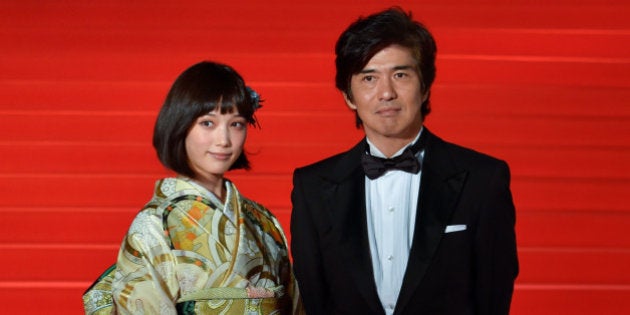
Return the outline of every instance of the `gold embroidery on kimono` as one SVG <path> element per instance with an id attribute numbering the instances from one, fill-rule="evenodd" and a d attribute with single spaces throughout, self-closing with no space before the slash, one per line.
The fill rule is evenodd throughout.
<path id="1" fill-rule="evenodd" d="M 83 297 L 86 314 L 110 314 L 113 310 L 119 314 L 290 314 L 301 309 L 298 292 L 289 261 L 285 236 L 276 218 L 263 206 L 241 196 L 233 184 L 226 180 L 226 202 L 222 202 L 204 188 L 189 180 L 181 178 L 167 178 L 157 182 L 153 198 L 137 215 L 122 243 L 116 265 L 95 282 Z"/>

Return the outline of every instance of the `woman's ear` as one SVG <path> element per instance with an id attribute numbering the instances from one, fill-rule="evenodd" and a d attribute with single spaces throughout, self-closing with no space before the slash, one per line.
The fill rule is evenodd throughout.
<path id="1" fill-rule="evenodd" d="M 346 93 L 343 93 L 343 96 L 345 101 L 347 105 L 351 110 L 356 111 L 357 109 L 357 107 L 356 106 L 348 96 Z"/>

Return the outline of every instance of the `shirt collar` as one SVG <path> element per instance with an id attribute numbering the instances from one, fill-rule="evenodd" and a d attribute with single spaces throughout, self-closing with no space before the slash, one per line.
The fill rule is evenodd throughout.
<path id="1" fill-rule="evenodd" d="M 387 158 L 366 136 L 366 140 L 370 151 L 369 150 L 370 155 L 377 157 L 383 158 Z M 408 147 L 416 143 L 420 137 L 424 129 L 423 125 L 420 130 L 414 139 L 406 145 L 402 147 L 399 151 L 392 155 L 392 158 L 402 154 L 403 151 Z"/>

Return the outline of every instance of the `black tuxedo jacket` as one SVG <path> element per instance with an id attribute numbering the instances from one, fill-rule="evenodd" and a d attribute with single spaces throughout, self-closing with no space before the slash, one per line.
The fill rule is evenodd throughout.
<path id="1" fill-rule="evenodd" d="M 510 178 L 509 168 L 505 162 L 444 141 L 432 134 L 425 128 L 427 136 L 413 241 L 405 275 L 394 314 L 479 314 L 508 314 L 518 266 L 515 235 L 515 211 L 509 186 Z M 359 160 L 366 147 L 365 138 L 351 150 L 305 167 L 296 169 L 293 177 L 291 231 L 291 245 L 294 261 L 294 269 L 308 315 L 352 314 L 384 314 L 374 282 L 367 231 L 365 199 L 365 176 Z M 448 226 L 459 225 L 460 231 L 447 232 Z"/>

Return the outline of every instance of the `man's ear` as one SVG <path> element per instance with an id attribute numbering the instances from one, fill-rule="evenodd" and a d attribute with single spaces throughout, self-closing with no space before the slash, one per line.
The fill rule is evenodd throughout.
<path id="1" fill-rule="evenodd" d="M 346 93 L 342 93 L 345 101 L 347 105 L 351 110 L 356 111 L 357 109 L 356 105 L 352 102 Z"/>
<path id="2" fill-rule="evenodd" d="M 424 92 L 422 98 L 421 104 L 425 104 L 423 103 L 426 102 L 427 98 L 428 99 L 430 92 L 429 90 L 425 91 Z"/>

